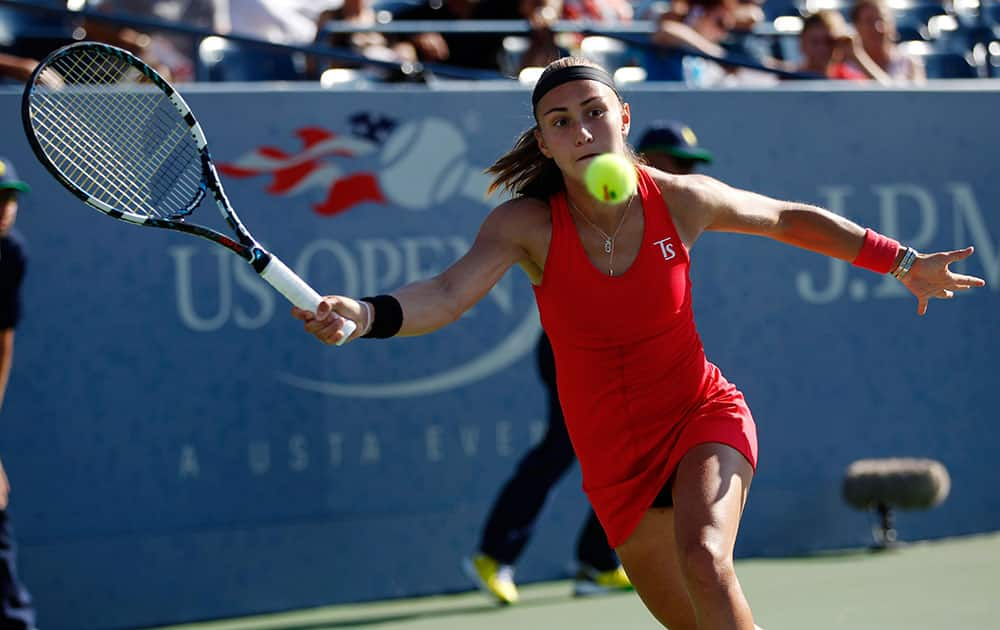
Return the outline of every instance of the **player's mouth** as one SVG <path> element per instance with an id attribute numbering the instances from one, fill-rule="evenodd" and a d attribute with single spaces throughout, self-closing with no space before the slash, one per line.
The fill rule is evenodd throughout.
<path id="1" fill-rule="evenodd" d="M 578 162 L 580 162 L 594 158 L 600 155 L 602 153 L 598 152 L 594 152 L 596 153 L 589 153 L 582 156 L 577 159 Z"/>

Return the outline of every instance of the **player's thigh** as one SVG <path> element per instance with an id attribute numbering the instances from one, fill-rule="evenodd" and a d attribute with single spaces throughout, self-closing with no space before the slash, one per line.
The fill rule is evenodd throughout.
<path id="1" fill-rule="evenodd" d="M 696 621 L 677 558 L 674 525 L 674 510 L 670 508 L 651 508 L 646 513 L 628 539 L 615 550 L 642 601 L 658 621 L 672 630 L 695 630 Z"/>
<path id="2" fill-rule="evenodd" d="M 740 452 L 729 446 L 718 443 L 708 443 L 695 446 L 680 461 L 674 479 L 672 494 L 676 513 L 675 534 L 682 563 L 692 554 L 698 556 L 708 552 L 714 556 L 731 561 L 739 524 L 753 475 L 753 468 Z"/>

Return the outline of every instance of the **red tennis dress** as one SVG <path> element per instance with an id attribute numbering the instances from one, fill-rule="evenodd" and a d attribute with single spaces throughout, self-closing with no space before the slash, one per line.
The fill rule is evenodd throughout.
<path id="1" fill-rule="evenodd" d="M 656 184 L 643 168 L 638 168 L 640 194 L 645 223 L 641 249 L 629 270 L 614 278 L 595 268 L 582 245 L 562 191 L 551 197 L 552 233 L 541 285 L 534 287 L 542 324 L 551 341 L 555 357 L 558 392 L 570 437 L 582 469 L 583 487 L 614 548 L 626 540 L 669 479 L 683 455 L 695 445 L 708 442 L 721 442 L 741 452 L 755 469 L 757 461 L 756 425 L 742 395 L 706 357 L 694 322 L 691 301 L 690 260 Z"/>

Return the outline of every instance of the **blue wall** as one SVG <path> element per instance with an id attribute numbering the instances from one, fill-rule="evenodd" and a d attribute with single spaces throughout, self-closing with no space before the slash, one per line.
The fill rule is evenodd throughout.
<path id="1" fill-rule="evenodd" d="M 288 306 L 234 257 L 198 239 L 116 223 L 83 206 L 59 187 L 33 158 L 18 127 L 20 93 L 0 92 L 0 115 L 10 122 L 3 149 L 36 190 L 23 201 L 18 225 L 31 243 L 26 308 L 0 434 L 0 450 L 14 486 L 10 513 L 20 534 L 22 571 L 36 598 L 44 629 L 123 628 L 348 601 L 465 589 L 459 559 L 476 545 L 481 522 L 500 484 L 544 428 L 543 391 L 536 379 L 532 351 L 538 328 L 529 282 L 514 271 L 460 323 L 431 336 L 329 348 L 313 342 L 287 314 Z M 903 538 L 932 538 L 1000 529 L 1000 499 L 990 483 L 1000 451 L 995 402 L 999 361 L 1000 181 L 999 87 L 980 82 L 977 90 L 673 92 L 650 88 L 628 92 L 637 133 L 654 117 L 683 117 L 718 158 L 708 172 L 737 186 L 824 205 L 926 250 L 976 245 L 977 254 L 962 270 L 985 277 L 991 286 L 948 303 L 935 302 L 924 319 L 897 284 L 845 264 L 760 239 L 709 233 L 693 249 L 696 310 L 708 354 L 745 393 L 760 425 L 761 462 L 737 548 L 739 556 L 782 555 L 868 543 L 871 520 L 845 506 L 839 491 L 844 469 L 857 457 L 898 455 L 935 457 L 946 464 L 954 481 L 949 499 L 937 510 L 899 515 Z M 232 201 L 252 231 L 321 290 L 359 295 L 385 291 L 440 270 L 468 246 L 489 206 L 479 172 L 532 123 L 525 90 L 397 90 L 357 93 L 286 90 L 241 91 L 191 87 L 186 96 L 205 127 Z M 586 507 L 575 472 L 558 488 L 518 569 L 522 581 L 564 576 Z M 346 209 L 325 202 L 335 182 L 338 198 L 360 200 Z M 204 206 L 201 221 L 216 221 L 214 207 Z"/>

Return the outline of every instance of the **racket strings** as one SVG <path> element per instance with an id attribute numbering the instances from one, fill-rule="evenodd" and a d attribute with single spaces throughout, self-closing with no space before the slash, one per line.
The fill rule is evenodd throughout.
<path id="1" fill-rule="evenodd" d="M 140 156 L 126 150 L 127 144 L 110 145 L 98 131 L 95 121 L 101 119 L 96 111 L 94 93 L 80 90 L 71 91 L 61 90 L 57 92 L 36 91 L 37 113 L 50 132 L 48 145 L 58 156 L 57 165 L 81 187 L 92 194 L 99 188 L 105 201 L 138 197 L 140 192 L 135 179 L 128 165 Z M 92 54 L 88 60 L 78 55 L 73 58 L 62 58 L 54 69 L 65 77 L 63 84 L 80 85 L 82 76 L 92 85 L 108 84 L 113 76 L 109 69 L 95 64 L 96 56 Z M 89 166 L 96 163 L 102 164 L 103 178 Z M 103 121 L 106 126 L 114 125 L 113 119 L 105 114 Z M 83 176 L 87 181 L 85 185 L 74 176 Z"/>
<path id="2" fill-rule="evenodd" d="M 32 90 L 30 111 L 37 138 L 47 156 L 81 190 L 115 208 L 159 218 L 170 218 L 188 213 L 201 185 L 201 159 L 189 126 L 167 95 L 153 85 L 143 73 L 127 61 L 109 53 L 87 50 L 79 54 L 67 55 L 54 61 L 51 68 L 40 73 Z"/>
<path id="3" fill-rule="evenodd" d="M 191 199 L 164 199 L 174 189 L 172 185 L 185 170 L 175 159 L 170 165 L 174 168 L 164 171 L 162 167 L 177 145 L 187 136 L 187 124 L 178 125 L 179 117 L 169 100 L 159 90 L 142 93 L 116 91 L 108 93 L 86 95 L 97 118 L 108 123 L 108 134 L 114 137 L 132 140 L 120 143 L 128 159 L 124 180 L 138 182 L 147 194 L 145 202 L 157 217 L 173 214 L 173 210 L 183 205 Z M 117 57 L 104 57 L 113 63 L 95 69 L 92 57 L 83 70 L 93 75 L 96 82 L 118 84 L 123 80 L 135 83 L 145 83 L 147 79 L 136 69 Z M 169 212 L 159 212 L 158 207 L 165 200 Z M 145 165 L 144 172 L 136 171 L 134 165 Z M 200 180 L 197 176 L 192 185 L 197 186 Z M 145 156 L 142 148 L 153 151 Z M 197 154 L 190 153 L 189 159 Z"/>

